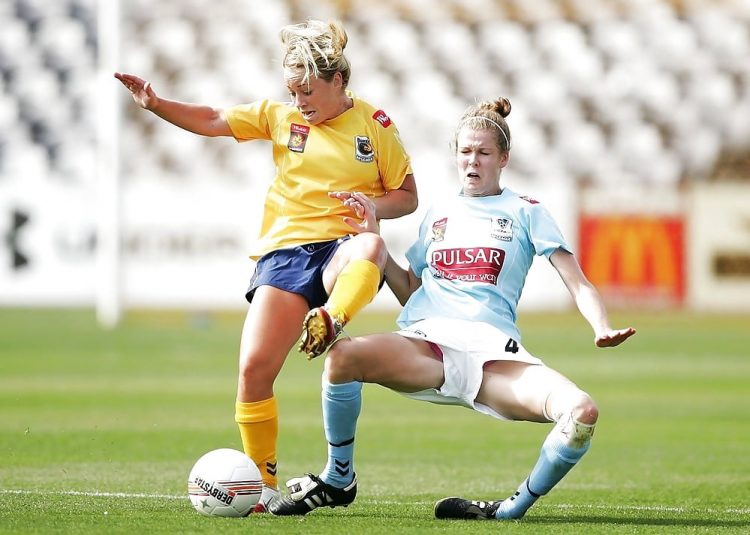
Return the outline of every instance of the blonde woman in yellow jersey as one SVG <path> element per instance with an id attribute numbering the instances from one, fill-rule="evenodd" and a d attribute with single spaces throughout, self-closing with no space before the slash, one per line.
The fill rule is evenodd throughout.
<path id="1" fill-rule="evenodd" d="M 272 387 L 288 353 L 303 332 L 300 347 L 311 358 L 324 353 L 347 322 L 377 294 L 388 253 L 381 238 L 373 232 L 350 236 L 350 222 L 364 215 L 352 193 L 359 192 L 373 199 L 377 219 L 396 218 L 413 212 L 417 206 L 416 188 L 409 158 L 387 113 L 360 99 L 347 90 L 351 67 L 343 52 L 348 38 L 340 22 L 311 21 L 284 27 L 279 34 L 284 47 L 283 74 L 292 102 L 284 103 L 267 100 L 221 109 L 160 98 L 148 82 L 134 75 L 114 73 L 130 92 L 136 103 L 165 120 L 194 133 L 207 136 L 231 136 L 240 141 L 263 139 L 271 141 L 277 173 L 266 197 L 260 235 L 250 255 L 257 263 L 246 297 L 251 302 L 243 328 L 240 351 L 236 418 L 245 451 L 260 468 L 265 485 L 257 511 L 264 511 L 278 496 L 276 445 L 278 433 L 278 411 Z"/>

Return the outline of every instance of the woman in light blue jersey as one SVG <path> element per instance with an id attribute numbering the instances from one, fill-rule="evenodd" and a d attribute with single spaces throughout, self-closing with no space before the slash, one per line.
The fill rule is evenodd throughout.
<path id="1" fill-rule="evenodd" d="M 414 399 L 467 407 L 499 419 L 554 423 L 534 467 L 512 496 L 503 500 L 480 501 L 454 497 L 442 499 L 435 506 L 435 517 L 455 519 L 518 519 L 557 484 L 588 450 L 598 416 L 598 408 L 587 393 L 524 349 L 516 323 L 516 308 L 534 256 L 545 255 L 559 274 L 582 314 L 592 327 L 596 347 L 614 347 L 636 333 L 632 328 L 612 329 L 602 299 L 586 277 L 549 212 L 538 202 L 501 186 L 501 174 L 509 160 L 511 137 L 505 118 L 512 108 L 506 98 L 469 107 L 459 122 L 453 144 L 461 187 L 459 196 L 431 207 L 420 225 L 419 236 L 407 252 L 409 269 L 402 268 L 389 256 L 385 269 L 385 280 L 404 307 L 398 319 L 400 331 L 339 340 L 327 354 L 323 382 L 323 415 L 329 455 L 326 467 L 318 477 L 311 474 L 288 481 L 289 495 L 272 505 L 271 512 L 278 515 L 302 515 L 320 506 L 346 506 L 354 500 L 357 486 L 353 463 L 354 436 L 361 403 L 361 383 L 378 383 Z M 373 202 L 363 195 L 355 195 L 354 209 L 364 220 L 350 223 L 359 232 L 378 232 Z"/>

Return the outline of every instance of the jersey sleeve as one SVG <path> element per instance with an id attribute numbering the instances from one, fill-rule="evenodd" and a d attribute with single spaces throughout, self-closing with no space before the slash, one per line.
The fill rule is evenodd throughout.
<path id="1" fill-rule="evenodd" d="M 419 228 L 419 234 L 417 240 L 406 250 L 406 257 L 412 272 L 419 278 L 421 278 L 421 274 L 424 269 L 428 267 L 426 255 L 428 246 L 429 245 L 427 236 L 429 224 L 432 220 L 431 215 L 432 211 L 430 209 L 422 221 Z"/>
<path id="2" fill-rule="evenodd" d="M 231 107 L 225 110 L 225 116 L 231 130 L 236 140 L 243 141 L 258 139 L 270 140 L 275 122 L 274 103 L 268 100 L 262 100 L 249 104 L 244 104 Z"/>
<path id="3" fill-rule="evenodd" d="M 572 252 L 556 222 L 548 210 L 542 204 L 535 204 L 530 207 L 528 214 L 529 220 L 528 226 L 530 239 L 534 247 L 536 255 L 548 257 L 559 248 Z"/>
<path id="4" fill-rule="evenodd" d="M 402 185 L 406 175 L 413 173 L 409 156 L 404 147 L 397 129 L 388 116 L 381 110 L 377 110 L 373 116 L 375 132 L 377 143 L 377 164 L 382 183 L 386 191 L 397 189 Z"/>

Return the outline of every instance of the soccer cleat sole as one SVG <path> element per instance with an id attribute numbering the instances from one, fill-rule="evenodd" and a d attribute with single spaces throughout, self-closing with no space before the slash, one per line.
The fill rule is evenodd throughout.
<path id="1" fill-rule="evenodd" d="M 307 314 L 304 320 L 304 329 L 301 342 L 297 350 L 306 354 L 309 361 L 323 353 L 333 340 L 333 336 L 334 328 L 332 320 L 325 310 L 320 307 L 310 310 Z"/>

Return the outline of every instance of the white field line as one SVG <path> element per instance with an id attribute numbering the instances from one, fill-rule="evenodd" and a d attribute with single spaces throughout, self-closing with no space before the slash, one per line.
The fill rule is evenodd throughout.
<path id="1" fill-rule="evenodd" d="M 187 500 L 187 494 L 182 496 L 163 494 L 135 493 L 83 491 L 47 491 L 35 490 L 13 489 L 0 489 L 0 494 L 33 495 L 46 495 L 69 496 L 98 497 L 131 498 L 158 499 L 183 500 Z"/>
<path id="2" fill-rule="evenodd" d="M 684 513 L 691 512 L 696 513 L 727 514 L 750 515 L 750 508 L 729 508 L 723 509 L 664 506 L 610 505 L 593 504 L 585 505 L 563 504 L 545 504 L 545 507 L 561 509 L 578 509 L 636 511 L 644 511 L 678 513 Z M 0 489 L 0 495 L 49 495 L 95 497 L 122 498 L 150 499 L 187 500 L 187 495 L 176 495 L 162 494 L 83 491 L 49 491 L 18 489 Z M 403 503 L 386 500 L 377 500 L 373 503 L 380 505 L 394 505 Z M 432 505 L 433 502 L 411 502 L 415 505 Z"/>

